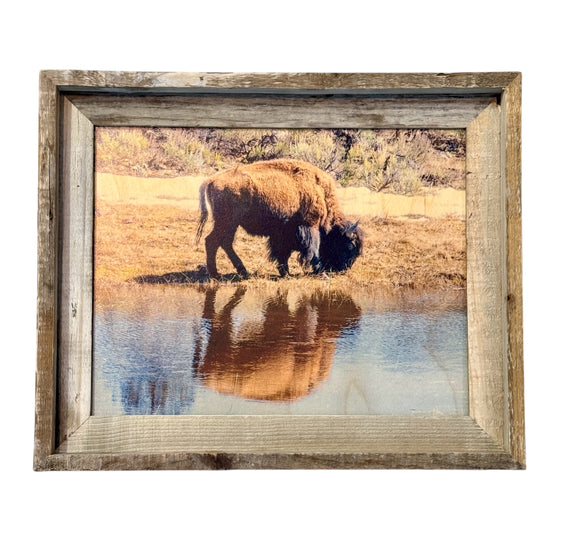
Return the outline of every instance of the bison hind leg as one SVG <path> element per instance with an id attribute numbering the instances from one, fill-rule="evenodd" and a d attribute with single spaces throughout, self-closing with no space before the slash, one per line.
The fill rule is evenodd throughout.
<path id="1" fill-rule="evenodd" d="M 239 275 L 245 279 L 249 277 L 248 273 L 241 260 L 233 248 L 233 243 L 234 237 L 237 227 L 225 229 L 221 227 L 214 226 L 213 230 L 206 238 L 206 254 L 208 271 L 211 277 L 216 278 L 220 278 L 216 264 L 216 254 L 220 245 L 226 253 Z"/>

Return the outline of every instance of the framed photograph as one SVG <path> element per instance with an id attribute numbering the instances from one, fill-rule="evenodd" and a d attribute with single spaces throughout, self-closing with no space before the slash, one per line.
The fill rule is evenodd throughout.
<path id="1" fill-rule="evenodd" d="M 409 74 L 154 73 L 43 71 L 40 76 L 38 255 L 38 346 L 34 469 L 39 470 L 303 468 L 525 468 L 521 256 L 521 74 L 513 73 Z"/>

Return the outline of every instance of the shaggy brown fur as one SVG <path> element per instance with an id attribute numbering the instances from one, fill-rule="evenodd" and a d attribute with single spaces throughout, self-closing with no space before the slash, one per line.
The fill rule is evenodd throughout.
<path id="1" fill-rule="evenodd" d="M 269 237 L 270 257 L 277 263 L 281 276 L 288 273 L 287 261 L 292 250 L 299 250 L 302 263 L 311 265 L 316 272 L 322 270 L 319 251 L 321 232 L 328 233 L 335 227 L 345 223 L 344 216 L 338 205 L 333 178 L 321 170 L 306 162 L 290 159 L 277 159 L 237 167 L 218 174 L 206 180 L 200 188 L 201 219 L 197 232 L 198 241 L 209 216 L 205 200 L 206 195 L 213 211 L 214 228 L 206 239 L 207 266 L 211 276 L 218 277 L 214 256 L 220 246 L 225 250 L 231 262 L 242 276 L 247 276 L 247 272 L 232 246 L 237 227 L 241 226 L 250 234 Z"/>
<path id="2" fill-rule="evenodd" d="M 286 209 L 290 206 L 285 195 L 281 193 L 277 196 L 271 193 L 272 188 L 281 189 L 294 187 L 305 201 L 301 206 L 301 211 L 308 214 L 313 214 L 309 210 L 309 206 L 316 208 L 316 213 L 323 216 L 319 219 L 311 218 L 315 222 L 321 221 L 320 226 L 328 231 L 332 225 L 339 223 L 344 220 L 344 216 L 339 206 L 335 190 L 336 182 L 331 176 L 315 166 L 307 162 L 293 159 L 277 159 L 261 162 L 257 162 L 247 166 L 234 168 L 234 172 L 241 171 L 249 177 L 257 188 L 266 190 L 270 199 L 275 198 L 275 202 L 269 202 L 269 205 Z M 309 198 L 315 194 L 320 196 L 322 190 L 323 202 L 309 203 Z M 220 174 L 227 177 L 231 171 Z"/>

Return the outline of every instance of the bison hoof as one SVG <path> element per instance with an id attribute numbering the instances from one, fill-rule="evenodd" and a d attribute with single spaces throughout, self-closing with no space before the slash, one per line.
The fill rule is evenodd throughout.
<path id="1" fill-rule="evenodd" d="M 249 273 L 245 270 L 241 271 L 239 271 L 236 276 L 236 278 L 243 280 L 246 280 L 250 278 L 250 277 Z"/>
<path id="2" fill-rule="evenodd" d="M 312 273 L 316 275 L 320 274 L 323 272 L 324 272 L 323 266 L 321 262 L 317 262 L 312 264 Z"/>

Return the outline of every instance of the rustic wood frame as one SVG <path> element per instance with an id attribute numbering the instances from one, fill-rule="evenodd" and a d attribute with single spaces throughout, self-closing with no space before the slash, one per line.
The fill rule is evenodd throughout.
<path id="1" fill-rule="evenodd" d="M 76 71 L 45 71 L 40 74 L 39 194 L 38 213 L 38 322 L 34 469 L 39 470 L 283 468 L 525 468 L 523 381 L 520 176 L 521 170 L 521 75 L 517 73 L 425 74 L 248 74 L 132 73 Z M 93 160 L 94 127 L 98 125 L 253 127 L 467 128 L 467 202 L 469 417 L 306 416 L 129 416 L 105 418 L 90 416 L 92 292 Z"/>

